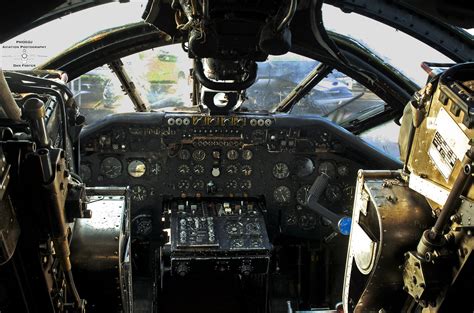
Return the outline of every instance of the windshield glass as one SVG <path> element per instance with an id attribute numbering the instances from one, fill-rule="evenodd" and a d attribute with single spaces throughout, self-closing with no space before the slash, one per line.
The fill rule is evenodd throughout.
<path id="1" fill-rule="evenodd" d="M 190 76 L 192 61 L 177 43 L 141 52 L 122 58 L 123 66 L 137 88 L 143 100 L 148 103 L 152 110 L 181 110 L 191 107 L 192 80 Z M 333 71 L 294 106 L 290 114 L 312 114 L 325 117 L 342 125 L 346 124 L 355 119 L 365 119 L 384 110 L 385 103 L 368 89 L 341 72 Z M 246 99 L 242 106 L 242 110 L 251 111 L 269 111 L 278 105 L 320 62 L 292 53 L 281 56 L 270 56 L 266 62 L 260 62 L 256 83 L 246 91 Z M 89 72 L 69 83 L 82 112 L 90 123 L 112 113 L 134 112 L 134 106 L 129 97 L 123 93 L 121 83 L 106 64 Z"/>
<path id="2" fill-rule="evenodd" d="M 325 28 L 332 31 L 351 37 L 372 51 L 385 62 L 391 65 L 402 73 L 407 77 L 420 86 L 425 85 L 427 80 L 427 74 L 420 66 L 422 62 L 451 63 L 455 62 L 438 51 L 415 38 L 408 35 L 396 29 L 377 21 L 355 13 L 344 13 L 340 9 L 330 5 L 323 4 L 323 19 Z"/>

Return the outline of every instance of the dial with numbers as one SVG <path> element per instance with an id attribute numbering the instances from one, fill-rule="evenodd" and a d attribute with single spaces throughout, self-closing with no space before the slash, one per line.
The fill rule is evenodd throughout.
<path id="1" fill-rule="evenodd" d="M 253 157 L 253 152 L 251 150 L 245 149 L 242 152 L 242 158 L 247 161 L 251 160 Z"/>
<path id="2" fill-rule="evenodd" d="M 286 204 L 290 202 L 291 200 L 291 190 L 286 186 L 280 186 L 276 188 L 275 187 L 273 194 L 275 201 L 279 203 L 280 204 Z"/>
<path id="3" fill-rule="evenodd" d="M 226 173 L 229 175 L 233 175 L 237 174 L 238 170 L 238 169 L 237 165 L 233 164 L 231 164 L 226 167 Z"/>
<path id="4" fill-rule="evenodd" d="M 148 194 L 147 188 L 141 185 L 134 185 L 131 190 L 132 196 L 132 200 L 137 201 L 143 201 L 147 198 Z"/>
<path id="5" fill-rule="evenodd" d="M 298 204 L 303 205 L 303 206 L 308 204 L 307 203 L 308 193 L 311 187 L 311 185 L 305 185 L 307 186 L 303 186 L 297 190 L 296 199 Z"/>
<path id="6" fill-rule="evenodd" d="M 188 180 L 180 180 L 177 185 L 178 189 L 178 190 L 183 191 L 185 191 L 189 189 L 190 188 L 190 184 Z"/>
<path id="7" fill-rule="evenodd" d="M 192 156 L 194 160 L 200 162 L 204 160 L 206 156 L 206 155 L 205 151 L 201 149 L 198 149 L 193 151 Z"/>
<path id="8" fill-rule="evenodd" d="M 226 155 L 227 157 L 227 159 L 232 160 L 237 160 L 239 155 L 237 150 L 233 149 L 232 150 L 228 150 Z"/>
<path id="9" fill-rule="evenodd" d="M 201 175 L 203 174 L 205 170 L 204 166 L 200 164 L 195 164 L 197 165 L 194 165 L 193 169 L 193 173 L 196 175 Z"/>
<path id="10" fill-rule="evenodd" d="M 190 167 L 186 164 L 182 164 L 178 166 L 178 170 L 177 170 L 180 175 L 186 175 L 190 173 Z"/>
<path id="11" fill-rule="evenodd" d="M 146 166 L 144 162 L 140 160 L 133 160 L 128 164 L 128 168 L 127 169 L 129 175 L 135 178 L 137 178 L 141 177 L 145 174 L 146 170 Z"/>
<path id="12" fill-rule="evenodd" d="M 290 173 L 290 172 L 289 168 L 287 164 L 282 162 L 277 162 L 273 167 L 272 173 L 275 178 L 279 179 L 283 179 L 288 177 Z"/>
<path id="13" fill-rule="evenodd" d="M 191 156 L 191 152 L 190 154 L 189 150 L 185 149 L 181 149 L 180 151 L 179 149 L 178 155 L 179 159 L 184 160 L 189 160 Z"/>
<path id="14" fill-rule="evenodd" d="M 243 176 L 251 176 L 252 172 L 252 167 L 249 165 L 243 165 L 241 168 L 241 172 Z"/>
<path id="15" fill-rule="evenodd" d="M 121 175 L 122 171 L 122 164 L 120 160 L 114 157 L 106 157 L 102 162 L 100 166 L 100 170 L 101 174 L 102 174 L 108 178 L 116 178 Z"/>
<path id="16" fill-rule="evenodd" d="M 193 189 L 197 191 L 200 191 L 204 189 L 205 185 L 204 181 L 199 179 L 200 180 L 195 180 L 192 185 Z"/>

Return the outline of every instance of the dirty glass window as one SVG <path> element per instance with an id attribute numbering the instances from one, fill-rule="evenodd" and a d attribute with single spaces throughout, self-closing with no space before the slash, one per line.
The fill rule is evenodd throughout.
<path id="1" fill-rule="evenodd" d="M 391 65 L 407 77 L 420 86 L 425 85 L 427 80 L 427 74 L 420 66 L 423 61 L 443 63 L 454 63 L 452 60 L 440 52 L 417 39 L 399 30 L 367 17 L 354 13 L 344 13 L 340 9 L 328 4 L 323 4 L 323 19 L 326 29 L 351 37 L 373 52 L 385 62 Z"/>
<path id="2" fill-rule="evenodd" d="M 328 75 L 296 104 L 292 109 L 291 114 L 312 114 L 326 118 L 342 126 L 348 126 L 351 122 L 361 121 L 383 112 L 385 109 L 385 102 L 367 88 L 352 78 L 334 69 L 334 71 Z"/>
<path id="3" fill-rule="evenodd" d="M 400 130 L 400 126 L 393 121 L 389 121 L 368 130 L 360 134 L 359 137 L 373 146 L 396 159 L 400 159 L 400 152 L 398 144 L 398 138 Z"/>
<path id="4" fill-rule="evenodd" d="M 154 110 L 169 107 L 191 106 L 190 96 L 192 87 L 189 77 L 191 62 L 186 53 L 182 50 L 180 45 L 172 45 L 164 47 L 156 48 L 134 54 L 121 59 L 125 70 L 137 88 L 143 101 L 149 104 L 150 108 Z M 118 79 L 108 66 L 104 65 L 87 73 L 68 83 L 80 108 L 81 113 L 85 116 L 87 125 L 110 114 L 130 112 L 135 112 L 133 103 L 127 95 L 123 92 L 122 87 Z"/>

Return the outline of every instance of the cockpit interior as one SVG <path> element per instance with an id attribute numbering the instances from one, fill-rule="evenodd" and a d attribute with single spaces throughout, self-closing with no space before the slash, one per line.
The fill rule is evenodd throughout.
<path id="1" fill-rule="evenodd" d="M 36 2 L 29 11 L 14 3 L 2 12 L 2 68 L 0 72 L 0 313 L 83 313 L 90 312 L 153 313 L 224 312 L 234 313 L 448 312 L 473 312 L 474 306 L 468 297 L 474 290 L 474 39 L 474 12 L 468 4 L 444 1 L 306 0 L 195 0 L 67 1 Z"/>

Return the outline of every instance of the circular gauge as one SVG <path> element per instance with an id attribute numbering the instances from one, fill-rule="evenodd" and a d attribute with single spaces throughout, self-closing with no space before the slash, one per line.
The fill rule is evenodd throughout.
<path id="1" fill-rule="evenodd" d="M 205 151 L 201 149 L 198 149 L 193 151 L 192 156 L 194 160 L 199 162 L 204 160 L 206 156 L 206 155 Z"/>
<path id="2" fill-rule="evenodd" d="M 260 234 L 260 232 L 261 228 L 259 223 L 257 222 L 251 222 L 247 224 L 245 228 L 246 228 L 246 233 L 252 235 L 256 235 Z"/>
<path id="3" fill-rule="evenodd" d="M 147 236 L 151 234 L 152 230 L 152 216 L 148 214 L 143 214 L 136 216 L 132 221 L 132 230 L 134 235 L 143 236 Z"/>
<path id="4" fill-rule="evenodd" d="M 233 164 L 229 165 L 228 165 L 226 169 L 226 173 L 229 175 L 233 175 L 237 174 L 238 170 L 238 169 L 237 165 Z"/>
<path id="5" fill-rule="evenodd" d="M 228 150 L 226 155 L 227 157 L 227 159 L 232 160 L 237 160 L 239 155 L 237 150 L 231 149 L 233 150 Z"/>
<path id="6" fill-rule="evenodd" d="M 196 175 L 201 175 L 203 174 L 205 170 L 203 165 L 199 164 L 198 164 L 193 167 L 193 173 Z"/>
<path id="7" fill-rule="evenodd" d="M 251 176 L 252 172 L 252 167 L 249 165 L 243 165 L 241 168 L 241 172 L 243 176 Z"/>
<path id="8" fill-rule="evenodd" d="M 179 149 L 178 155 L 179 159 L 184 160 L 189 160 L 191 156 L 191 152 L 190 154 L 189 150 L 185 149 L 181 149 L 180 151 Z"/>
<path id="9" fill-rule="evenodd" d="M 293 214 L 289 214 L 286 218 L 286 223 L 288 226 L 295 225 L 297 223 L 297 219 L 296 215 Z"/>
<path id="10" fill-rule="evenodd" d="M 187 180 L 180 180 L 177 185 L 177 186 L 180 191 L 184 191 L 189 189 L 190 185 L 189 181 Z"/>
<path id="11" fill-rule="evenodd" d="M 253 157 L 253 152 L 251 150 L 245 149 L 242 152 L 242 158 L 247 161 L 251 160 Z"/>
<path id="12" fill-rule="evenodd" d="M 308 205 L 307 204 L 308 193 L 311 187 L 310 185 L 305 185 L 307 186 L 302 186 L 302 187 L 298 189 L 296 196 L 297 203 L 304 206 L 304 205 Z"/>
<path id="13" fill-rule="evenodd" d="M 128 174 L 133 177 L 137 178 L 141 177 L 145 174 L 146 170 L 146 168 L 145 163 L 139 160 L 132 160 L 128 165 Z"/>
<path id="14" fill-rule="evenodd" d="M 262 239 L 257 237 L 258 238 L 251 238 L 250 242 L 250 246 L 253 248 L 258 248 L 262 247 L 263 243 Z"/>
<path id="15" fill-rule="evenodd" d="M 90 166 L 86 164 L 81 164 L 80 169 L 80 174 L 83 181 L 85 181 L 85 182 L 90 180 L 92 176 L 92 172 Z"/>
<path id="16" fill-rule="evenodd" d="M 205 186 L 205 184 L 203 180 L 195 180 L 192 185 L 193 189 L 197 191 L 203 190 Z"/>
<path id="17" fill-rule="evenodd" d="M 274 177 L 278 179 L 283 179 L 288 177 L 290 173 L 289 168 L 287 164 L 282 162 L 279 162 L 275 164 L 272 171 Z"/>
<path id="18" fill-rule="evenodd" d="M 236 180 L 229 180 L 226 184 L 226 188 L 231 189 L 236 189 L 238 185 Z"/>
<path id="19" fill-rule="evenodd" d="M 231 241 L 231 249 L 239 249 L 244 247 L 244 240 L 241 238 L 233 238 Z"/>
<path id="20" fill-rule="evenodd" d="M 252 185 L 251 181 L 247 179 L 242 181 L 241 180 L 240 188 L 243 190 L 247 190 L 251 189 Z"/>
<path id="21" fill-rule="evenodd" d="M 158 163 L 153 163 L 149 165 L 151 166 L 150 167 L 149 171 L 151 175 L 155 175 L 156 176 L 160 174 L 162 170 L 162 168 L 160 164 Z"/>
<path id="22" fill-rule="evenodd" d="M 122 164 L 119 159 L 118 159 L 114 157 L 106 157 L 102 162 L 100 166 L 100 172 L 108 178 L 116 178 L 121 175 L 122 171 Z"/>
<path id="23" fill-rule="evenodd" d="M 337 169 L 337 171 L 338 175 L 343 176 L 347 176 L 349 173 L 349 169 L 347 165 L 339 165 Z"/>
<path id="24" fill-rule="evenodd" d="M 136 185 L 131 188 L 132 195 L 132 200 L 139 201 L 143 201 L 147 198 L 148 192 L 146 188 L 146 187 L 140 185 Z"/>
<path id="25" fill-rule="evenodd" d="M 289 203 L 291 198 L 291 190 L 286 186 L 280 186 L 276 188 L 273 193 L 274 198 L 278 203 L 282 204 Z"/>
<path id="26" fill-rule="evenodd" d="M 226 224 L 225 229 L 228 234 L 233 235 L 239 235 L 243 233 L 243 224 L 240 222 L 230 222 Z"/>
<path id="27" fill-rule="evenodd" d="M 306 157 L 302 158 L 300 158 L 296 160 L 295 172 L 298 177 L 305 177 L 309 176 L 313 173 L 315 169 L 314 164 L 312 160 Z"/>
<path id="28" fill-rule="evenodd" d="M 336 172 L 336 168 L 334 164 L 332 162 L 328 161 L 325 161 L 321 163 L 318 169 L 319 174 L 325 173 L 327 175 L 331 178 L 332 178 L 335 176 Z"/>
<path id="29" fill-rule="evenodd" d="M 190 168 L 189 166 L 185 164 L 180 164 L 182 165 L 179 165 L 177 170 L 180 175 L 186 175 L 190 173 Z"/>
<path id="30" fill-rule="evenodd" d="M 336 202 L 342 199 L 343 194 L 342 193 L 341 187 L 340 187 L 337 185 L 333 185 L 329 184 L 326 189 L 325 193 L 326 199 L 330 202 Z"/>

